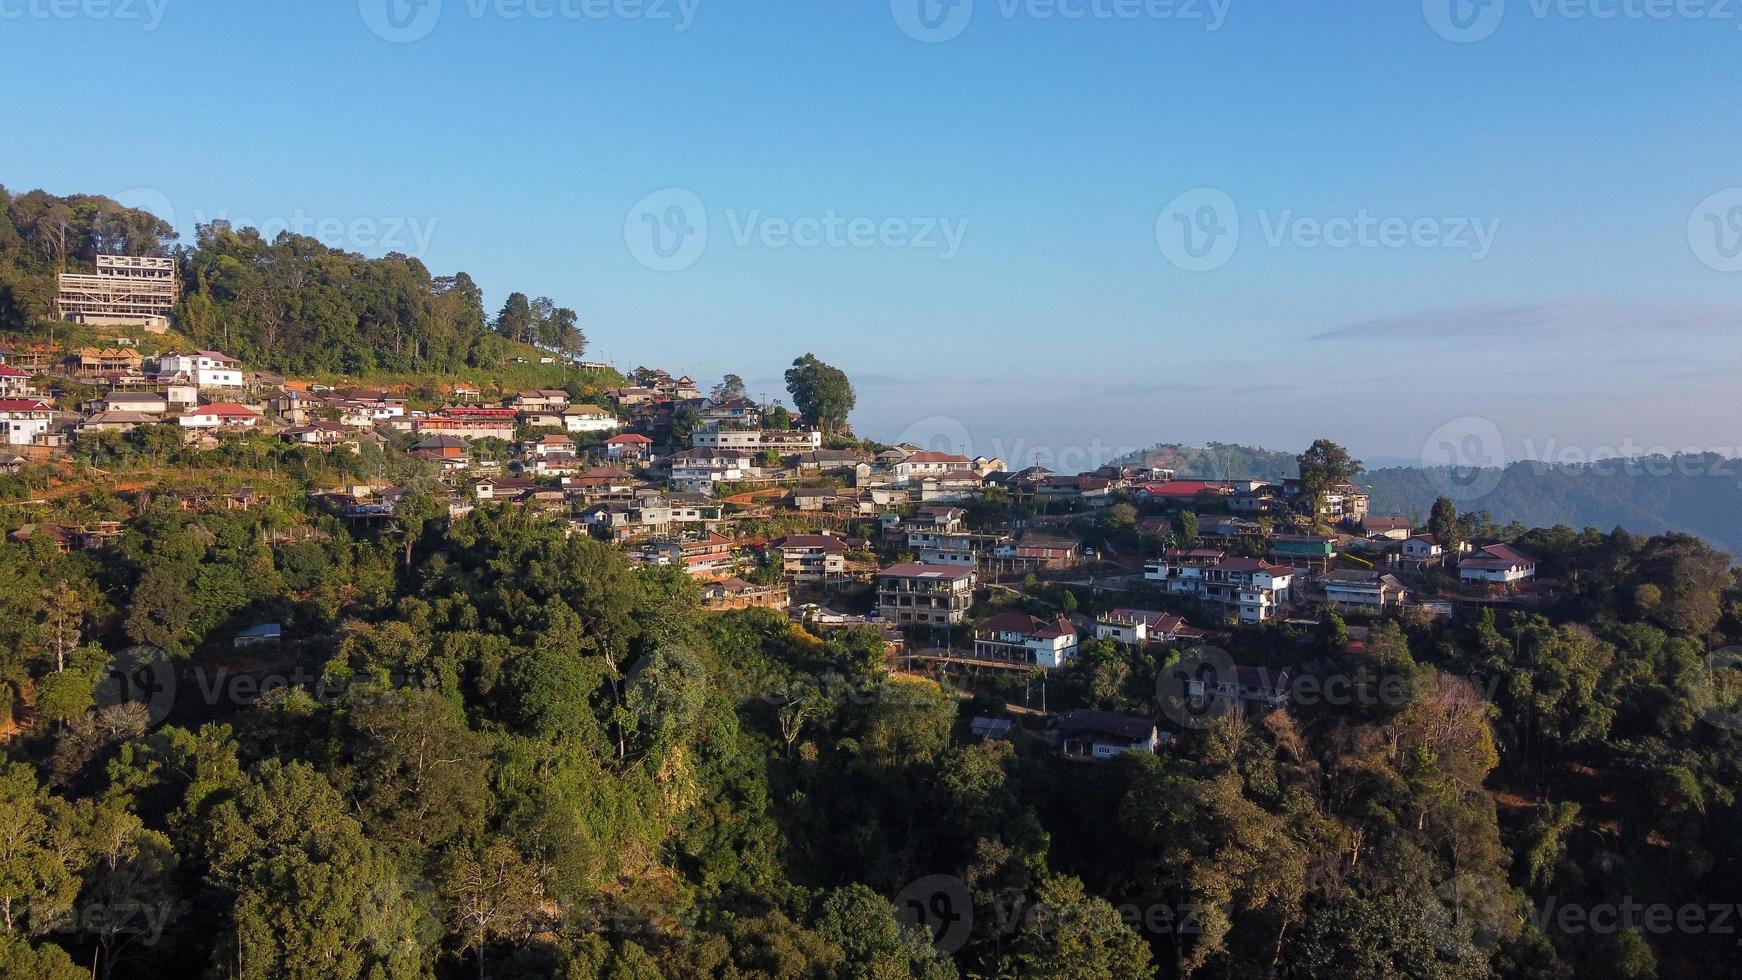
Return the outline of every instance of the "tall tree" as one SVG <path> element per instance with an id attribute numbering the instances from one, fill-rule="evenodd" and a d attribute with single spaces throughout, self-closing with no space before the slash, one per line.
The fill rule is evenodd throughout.
<path id="1" fill-rule="evenodd" d="M 1328 439 L 1319 439 L 1297 458 L 1303 493 L 1312 508 L 1311 514 L 1315 520 L 1322 511 L 1325 496 L 1333 490 L 1351 481 L 1363 471 L 1363 463 L 1353 458 L 1345 448 Z"/>
<path id="2" fill-rule="evenodd" d="M 727 374 L 711 391 L 710 396 L 716 403 L 744 398 L 746 394 L 746 385 L 742 378 L 735 374 Z"/>
<path id="3" fill-rule="evenodd" d="M 1441 497 L 1433 504 L 1428 523 L 1428 531 L 1446 551 L 1449 556 L 1457 556 L 1461 549 L 1463 530 L 1456 505 L 1451 499 Z"/>
<path id="4" fill-rule="evenodd" d="M 841 434 L 847 429 L 849 415 L 856 403 L 856 392 L 845 373 L 808 353 L 794 361 L 792 368 L 785 373 L 786 383 L 795 405 L 808 421 L 829 436 Z"/>

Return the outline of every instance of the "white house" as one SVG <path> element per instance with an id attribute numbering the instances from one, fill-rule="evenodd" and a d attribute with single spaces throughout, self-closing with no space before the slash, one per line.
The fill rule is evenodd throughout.
<path id="1" fill-rule="evenodd" d="M 1120 607 L 1098 617 L 1096 623 L 1096 636 L 1100 639 L 1109 639 L 1122 644 L 1134 646 L 1149 643 L 1174 643 L 1184 636 L 1199 634 L 1187 626 L 1183 617 L 1173 614 Z"/>
<path id="2" fill-rule="evenodd" d="M 1460 563 L 1460 579 L 1466 583 L 1511 584 L 1535 578 L 1536 564 L 1534 559 L 1507 545 L 1497 544 L 1485 547 Z"/>
<path id="3" fill-rule="evenodd" d="M 1074 657 L 1078 647 L 1078 635 L 1074 626 L 1067 620 L 1046 621 L 1023 613 L 1003 613 L 991 619 L 975 633 L 975 656 L 979 659 L 1029 664 L 1045 669 L 1058 669 Z"/>
<path id="4" fill-rule="evenodd" d="M 223 388 L 242 388 L 244 384 L 240 363 L 236 359 L 217 351 L 201 351 L 192 354 L 166 353 L 159 358 L 157 372 L 159 379 L 184 378 L 200 389 Z"/>
<path id="5" fill-rule="evenodd" d="M 923 451 L 910 454 L 892 466 L 892 471 L 897 482 L 913 483 L 928 477 L 942 477 L 952 473 L 963 472 L 972 473 L 973 460 L 965 456 L 937 452 Z"/>
<path id="6" fill-rule="evenodd" d="M 570 457 L 575 456 L 575 443 L 569 436 L 561 434 L 547 434 L 536 440 L 528 440 L 517 445 L 522 457 L 548 458 L 553 456 Z"/>
<path id="7" fill-rule="evenodd" d="M 1402 604 L 1407 600 L 1407 592 L 1401 581 L 1389 574 L 1365 570 L 1336 570 L 1321 579 L 1327 603 L 1345 607 L 1365 609 L 1376 612 Z"/>
<path id="8" fill-rule="evenodd" d="M 27 398 L 34 394 L 34 389 L 31 385 L 32 374 L 0 363 L 0 398 Z"/>
<path id="9" fill-rule="evenodd" d="M 1148 564 L 1145 579 L 1163 584 L 1170 593 L 1194 595 L 1206 601 L 1223 606 L 1231 616 L 1243 623 L 1265 622 L 1274 619 L 1282 605 L 1290 602 L 1293 570 L 1290 566 L 1274 565 L 1258 559 L 1242 558 L 1227 559 L 1210 565 L 1193 565 L 1174 557 Z"/>
<path id="10" fill-rule="evenodd" d="M 1109 712 L 1092 710 L 1076 710 L 1057 718 L 1051 726 L 1061 755 L 1070 758 L 1098 761 L 1114 758 L 1129 752 L 1154 753 L 1165 741 L 1154 721 Z"/>
<path id="11" fill-rule="evenodd" d="M 563 426 L 570 434 L 599 433 L 615 432 L 619 427 L 617 419 L 607 410 L 591 405 L 572 405 L 562 410 Z"/>
<path id="12" fill-rule="evenodd" d="M 613 460 L 631 460 L 644 458 L 652 451 L 653 440 L 636 432 L 612 437 L 605 442 L 608 457 Z"/>
<path id="13" fill-rule="evenodd" d="M 691 435 L 692 449 L 735 450 L 750 452 L 758 452 L 762 445 L 762 434 L 760 430 L 746 429 L 716 428 L 712 429 L 698 428 Z"/>
<path id="14" fill-rule="evenodd" d="M 47 434 L 53 415 L 52 404 L 40 399 L 0 399 L 0 431 L 4 432 L 6 445 L 32 445 L 38 437 Z"/>
<path id="15" fill-rule="evenodd" d="M 1429 561 L 1444 558 L 1445 550 L 1433 534 L 1420 534 L 1412 537 L 1404 542 L 1401 551 L 1404 558 L 1419 561 Z"/>
<path id="16" fill-rule="evenodd" d="M 725 450 L 692 450 L 669 457 L 671 487 L 680 492 L 711 494 L 715 483 L 741 481 L 750 473 L 752 461 L 743 451 Z"/>
<path id="17" fill-rule="evenodd" d="M 251 429 L 257 427 L 261 419 L 260 413 L 245 406 L 231 403 L 216 403 L 194 409 L 182 415 L 176 420 L 182 427 L 192 429 L 208 429 L 231 428 Z"/>

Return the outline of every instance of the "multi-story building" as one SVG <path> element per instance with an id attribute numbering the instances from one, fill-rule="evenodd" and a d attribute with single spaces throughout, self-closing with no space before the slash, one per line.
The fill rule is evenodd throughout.
<path id="1" fill-rule="evenodd" d="M 752 458 L 741 450 L 692 450 L 675 454 L 668 458 L 671 488 L 675 491 L 711 495 L 717 484 L 742 480 L 751 474 Z"/>
<path id="2" fill-rule="evenodd" d="M 700 539 L 656 542 L 652 548 L 662 564 L 680 568 L 692 576 L 706 578 L 728 575 L 737 568 L 733 539 L 711 533 Z"/>
<path id="3" fill-rule="evenodd" d="M 772 543 L 771 547 L 778 554 L 783 574 L 786 579 L 796 584 L 812 584 L 840 580 L 845 574 L 848 546 L 841 538 L 826 534 L 789 536 Z"/>
<path id="4" fill-rule="evenodd" d="M 1280 607 L 1290 601 L 1293 568 L 1248 558 L 1227 559 L 1208 565 L 1191 564 L 1173 557 L 1148 563 L 1145 578 L 1163 586 L 1169 593 L 1189 595 L 1220 606 L 1233 618 L 1243 623 L 1265 622 L 1275 618 Z"/>
<path id="5" fill-rule="evenodd" d="M 918 564 L 902 564 L 883 570 L 876 576 L 879 614 L 887 621 L 899 625 L 956 625 L 962 623 L 972 605 L 977 575 L 972 569 Z"/>
<path id="6" fill-rule="evenodd" d="M 60 318 L 90 325 L 140 326 L 153 334 L 167 330 L 170 314 L 179 298 L 179 284 L 174 259 L 153 257 L 98 255 L 94 274 L 60 274 L 57 306 Z"/>

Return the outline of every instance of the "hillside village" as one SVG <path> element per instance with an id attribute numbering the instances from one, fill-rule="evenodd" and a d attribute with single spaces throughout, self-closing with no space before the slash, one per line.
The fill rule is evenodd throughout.
<path id="1" fill-rule="evenodd" d="M 707 609 L 774 609 L 819 629 L 869 625 L 882 631 L 894 666 L 935 675 L 1037 677 L 1067 667 L 1090 642 L 1159 649 L 1228 641 L 1234 631 L 1281 627 L 1311 630 L 1393 614 L 1437 618 L 1485 607 L 1528 606 L 1553 590 L 1529 555 L 1498 541 L 1442 540 L 1412 517 L 1372 514 L 1355 465 L 1327 482 L 1183 479 L 1156 465 L 1113 465 L 1085 473 L 1058 473 L 1018 461 L 957 455 L 940 446 L 882 445 L 748 398 L 735 377 L 705 391 L 692 377 L 648 367 L 623 375 L 553 350 L 537 360 L 571 378 L 564 387 L 493 391 L 464 381 L 358 389 L 258 371 L 222 351 L 166 347 L 147 356 L 134 339 L 118 336 L 104 346 L 59 347 L 39 342 L 0 345 L 0 420 L 7 438 L 0 469 L 35 473 L 41 490 L 92 479 L 119 453 L 175 451 L 199 473 L 201 454 L 269 443 L 343 462 L 344 479 L 274 489 L 242 484 L 179 492 L 168 477 L 118 489 L 138 513 L 167 493 L 186 507 L 244 508 L 283 491 L 363 532 L 396 527 L 410 508 L 458 518 L 478 508 L 527 507 L 625 551 L 634 563 L 680 569 L 696 582 Z M 77 526 L 56 521 L 29 493 L 6 506 L 8 541 L 17 546 L 45 536 L 59 551 L 104 547 L 125 532 L 125 514 Z M 1119 733 L 1137 719 L 1090 718 L 1111 740 L 1088 754 L 1126 747 Z M 1262 708 L 1277 684 L 1249 676 L 1238 698 Z"/>

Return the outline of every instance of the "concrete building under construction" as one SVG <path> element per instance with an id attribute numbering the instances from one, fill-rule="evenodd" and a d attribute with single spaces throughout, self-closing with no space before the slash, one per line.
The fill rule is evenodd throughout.
<path id="1" fill-rule="evenodd" d="M 169 324 L 169 315 L 179 298 L 179 285 L 175 259 L 154 257 L 98 255 L 95 274 L 63 274 L 59 276 L 58 313 L 61 319 L 97 326 L 136 326 L 153 333 L 167 331 Z"/>

